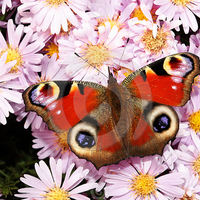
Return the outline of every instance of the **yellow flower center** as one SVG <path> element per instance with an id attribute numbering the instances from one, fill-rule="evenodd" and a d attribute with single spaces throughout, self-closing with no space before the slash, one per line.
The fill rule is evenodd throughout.
<path id="1" fill-rule="evenodd" d="M 96 67 L 98 67 L 102 65 L 103 65 L 104 62 L 109 60 L 111 56 L 110 57 L 110 53 L 108 49 L 102 44 L 94 45 L 90 44 L 85 48 L 83 48 L 83 54 L 84 54 L 83 58 L 87 61 L 89 65 Z"/>
<path id="2" fill-rule="evenodd" d="M 200 130 L 200 110 L 198 110 L 198 111 L 193 113 L 189 115 L 188 119 L 189 123 L 189 125 L 195 132 L 199 132 Z"/>
<path id="3" fill-rule="evenodd" d="M 148 21 L 148 19 L 144 14 L 141 9 L 140 6 L 137 6 L 133 11 L 130 16 L 130 18 L 132 18 L 137 17 L 139 21 L 140 20 L 144 20 Z M 153 8 L 150 12 L 152 16 L 154 23 L 156 21 L 157 17 L 156 13 L 155 15 L 156 9 Z"/>
<path id="4" fill-rule="evenodd" d="M 177 5 L 178 6 L 179 5 L 183 7 L 185 7 L 193 1 L 191 0 L 171 0 L 173 4 Z"/>
<path id="5" fill-rule="evenodd" d="M 22 67 L 24 62 L 22 59 L 22 57 L 17 47 L 16 49 L 15 49 L 11 47 L 8 44 L 8 48 L 4 50 L 1 51 L 0 56 L 0 57 L 6 52 L 7 52 L 7 56 L 6 63 L 10 62 L 11 61 L 15 60 L 17 61 L 15 65 L 11 68 L 10 73 L 16 73 L 20 70 L 19 69 L 18 67 Z"/>
<path id="6" fill-rule="evenodd" d="M 133 190 L 136 194 L 138 196 L 142 197 L 146 199 L 146 197 L 153 193 L 154 195 L 156 192 L 156 181 L 154 177 L 147 174 L 141 174 L 139 175 L 134 177 L 132 181 L 131 190 Z"/>
<path id="7" fill-rule="evenodd" d="M 169 36 L 169 34 L 168 32 L 164 32 L 162 28 L 160 28 L 157 30 L 157 34 L 155 38 L 153 36 L 153 31 L 148 29 L 144 32 L 142 36 L 140 41 L 145 45 L 145 50 L 147 50 L 151 52 L 151 54 L 157 54 L 161 52 L 162 50 L 163 49 L 167 47 L 167 36 Z"/>
<path id="8" fill-rule="evenodd" d="M 55 141 L 59 147 L 60 148 L 62 149 L 62 153 L 67 152 L 65 151 L 69 150 L 69 147 L 67 141 L 67 136 L 68 132 L 64 132 L 57 134 L 55 133 L 57 137 L 57 140 Z"/>
<path id="9" fill-rule="evenodd" d="M 43 195 L 45 199 L 50 200 L 70 200 L 69 193 L 66 191 L 58 187 L 56 187 L 52 189 L 49 189 L 49 192 L 44 195 Z"/>
<path id="10" fill-rule="evenodd" d="M 140 20 L 144 20 L 148 21 L 148 20 L 144 14 L 143 13 L 140 7 L 141 6 L 137 6 L 132 12 L 130 16 L 132 18 L 137 17 L 139 21 Z"/>
<path id="11" fill-rule="evenodd" d="M 47 5 L 56 7 L 62 4 L 64 4 L 68 1 L 66 0 L 46 0 L 46 3 Z"/>
<path id="12" fill-rule="evenodd" d="M 193 196 L 195 195 L 190 196 L 190 197 L 185 193 L 182 199 L 181 197 L 180 200 L 198 200 Z"/>
<path id="13" fill-rule="evenodd" d="M 105 22 L 109 22 L 111 26 L 111 30 L 112 29 L 114 25 L 118 27 L 120 29 L 122 29 L 124 24 L 123 24 L 118 21 L 119 17 L 119 15 L 116 16 L 111 19 L 108 17 L 109 18 L 97 19 L 98 24 L 97 27 L 101 26 L 105 26 Z"/>
<path id="14" fill-rule="evenodd" d="M 49 56 L 47 57 L 51 57 L 55 52 L 57 55 L 57 60 L 59 57 L 58 53 L 59 53 L 58 45 L 57 45 L 53 42 L 51 41 L 50 43 L 49 41 L 43 49 L 43 50 L 47 52 L 45 53 Z"/>
<path id="15" fill-rule="evenodd" d="M 200 156 L 193 162 L 192 166 L 195 172 L 197 172 L 200 177 Z"/>

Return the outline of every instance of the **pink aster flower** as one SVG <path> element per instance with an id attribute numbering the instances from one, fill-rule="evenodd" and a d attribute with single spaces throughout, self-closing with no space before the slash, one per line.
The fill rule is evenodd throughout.
<path id="1" fill-rule="evenodd" d="M 184 31 L 187 34 L 189 32 L 189 28 L 191 28 L 194 32 L 197 31 L 198 27 L 197 21 L 195 16 L 196 14 L 199 18 L 200 17 L 199 8 L 200 4 L 199 0 L 177 1 L 179 0 L 155 0 L 154 3 L 155 4 L 160 6 L 160 7 L 156 12 L 156 13 L 158 16 L 158 18 L 165 20 L 167 17 L 167 21 L 176 20 L 180 18 L 181 19 Z"/>
<path id="2" fill-rule="evenodd" d="M 46 126 L 44 130 L 33 130 L 32 136 L 36 138 L 34 139 L 33 140 L 33 148 L 36 149 L 41 149 L 37 154 L 39 159 L 44 159 L 51 156 L 52 157 L 56 158 L 54 159 L 58 159 L 60 158 L 64 160 L 63 157 L 68 156 L 68 160 L 73 160 L 74 163 L 77 157 L 74 153 L 70 151 L 67 141 L 67 137 L 65 133 L 62 133 L 58 134 L 52 131 L 48 130 L 48 129 Z M 66 167 L 66 165 L 62 165 L 65 167 Z M 65 170 L 63 167 L 63 171 Z"/>
<path id="3" fill-rule="evenodd" d="M 17 85 L 14 81 L 13 83 L 12 80 L 18 78 L 16 77 L 20 76 L 20 73 L 14 74 L 10 74 L 9 72 L 11 69 L 16 63 L 16 61 L 13 61 L 6 63 L 7 56 L 7 52 L 6 52 L 1 56 L 0 61 L 0 123 L 4 124 L 5 125 L 7 121 L 6 122 L 6 117 L 10 116 L 9 115 L 9 112 L 14 113 L 14 111 L 11 105 L 10 104 L 11 102 L 15 102 L 16 104 L 20 104 L 24 101 L 22 101 L 21 93 L 15 90 L 24 88 L 20 86 L 19 83 Z"/>
<path id="4" fill-rule="evenodd" d="M 178 150 L 175 150 L 177 155 L 178 155 L 178 158 L 176 162 L 178 164 L 185 164 L 183 165 L 187 166 L 192 169 L 193 168 L 193 164 L 197 159 L 198 161 L 200 150 L 200 141 L 199 136 L 196 135 L 194 131 L 190 133 L 191 140 L 192 141 L 188 144 L 183 143 L 182 141 L 179 143 Z"/>
<path id="5" fill-rule="evenodd" d="M 178 186 L 184 182 L 183 178 L 185 173 L 176 172 L 169 174 L 161 174 L 168 168 L 163 162 L 161 157 L 157 155 L 154 156 L 151 156 L 142 158 L 136 157 L 131 157 L 129 162 L 124 160 L 119 163 L 111 172 L 105 175 L 107 184 L 105 188 L 105 197 L 113 197 L 110 199 L 132 199 L 142 200 L 144 199 L 161 200 L 173 199 L 174 197 L 183 198 L 184 190 L 178 187 Z"/>
<path id="6" fill-rule="evenodd" d="M 126 30 L 124 29 L 119 30 L 117 26 L 111 27 L 110 23 L 106 23 L 104 29 L 102 25 L 100 30 L 95 32 L 95 28 L 88 23 L 84 23 L 82 28 L 76 29 L 72 32 L 74 32 L 74 38 L 66 39 L 62 39 L 58 40 L 59 46 L 59 62 L 64 65 L 66 65 L 66 74 L 71 78 L 78 80 L 88 80 L 100 83 L 106 86 L 108 75 L 108 65 L 111 69 L 114 68 L 119 69 L 121 66 L 133 69 L 132 64 L 129 60 L 132 56 L 131 49 L 132 48 L 129 44 L 124 48 L 125 42 L 123 38 L 126 34 Z M 122 53 L 125 48 L 124 54 Z"/>
<path id="7" fill-rule="evenodd" d="M 62 182 L 62 160 L 60 159 L 56 162 L 54 158 L 50 157 L 50 168 L 46 165 L 44 161 L 40 161 L 39 164 L 35 163 L 35 169 L 37 174 L 39 178 L 34 177 L 30 175 L 26 174 L 19 180 L 31 187 L 19 189 L 18 192 L 22 194 L 17 194 L 14 196 L 25 199 L 31 198 L 39 200 L 46 199 L 72 199 L 70 198 L 77 199 L 89 199 L 84 195 L 80 193 L 93 189 L 97 187 L 97 183 L 86 183 L 79 185 L 82 182 L 89 171 L 88 169 L 83 170 L 83 168 L 79 167 L 73 171 L 75 163 L 69 166 L 64 174 L 64 179 Z"/>
<path id="8" fill-rule="evenodd" d="M 138 20 L 134 18 L 128 21 L 128 23 L 133 35 L 130 39 L 133 40 L 134 47 L 133 48 L 134 57 L 140 58 L 148 63 L 149 61 L 152 62 L 159 58 L 161 58 L 169 55 L 173 53 L 177 43 L 174 37 L 174 32 L 173 34 L 172 29 L 180 25 L 181 23 L 179 20 L 171 22 L 163 22 L 161 25 L 161 21 L 157 21 L 157 24 L 152 24 L 152 22 L 148 21 L 138 21 Z"/>
<path id="9" fill-rule="evenodd" d="M 185 182 L 179 186 L 181 187 L 181 188 L 185 190 L 185 195 L 184 193 L 183 199 L 200 199 L 200 188 L 199 179 L 197 174 L 192 174 L 187 167 L 186 167 L 182 164 L 181 164 L 177 167 L 177 171 L 182 172 L 186 173 L 185 174 Z M 175 198 L 175 200 L 180 200 L 179 198 Z"/>
<path id="10" fill-rule="evenodd" d="M 46 32 L 49 28 L 52 34 L 59 34 L 62 28 L 66 33 L 68 30 L 68 26 L 69 22 L 76 27 L 80 24 L 77 18 L 77 14 L 78 16 L 87 20 L 89 19 L 85 12 L 87 8 L 88 0 L 67 0 L 69 1 L 63 0 L 59 1 L 41 0 L 40 1 L 34 0 L 21 0 L 22 5 L 18 7 L 18 11 L 21 16 L 22 16 L 21 21 L 23 23 L 31 23 L 31 28 L 36 28 L 37 31 L 41 31 Z M 27 10 L 31 10 L 28 13 Z"/>
<path id="11" fill-rule="evenodd" d="M 196 84 L 193 84 L 192 91 L 190 95 L 190 99 L 184 106 L 180 107 L 176 107 L 174 108 L 177 113 L 179 117 L 180 123 L 180 128 L 178 133 L 174 142 L 177 143 L 181 141 L 181 142 L 186 144 L 188 144 L 186 145 L 193 144 L 190 134 L 195 133 L 198 135 L 200 135 L 200 120 L 199 122 L 200 116 L 200 107 L 199 103 L 200 99 L 200 89 L 197 82 Z"/>
<path id="12" fill-rule="evenodd" d="M 24 26 L 19 24 L 16 28 L 11 19 L 8 21 L 7 28 L 7 42 L 4 38 L 1 32 L 0 33 L 0 55 L 1 57 L 4 52 L 7 52 L 7 62 L 9 61 L 16 60 L 16 64 L 11 68 L 10 72 L 12 73 L 16 73 L 19 71 L 24 72 L 25 68 L 28 66 L 34 70 L 35 71 L 39 71 L 40 67 L 36 66 L 41 62 L 43 55 L 38 53 L 43 47 L 44 45 L 43 41 L 39 40 L 33 41 L 31 43 L 31 38 L 34 32 L 30 31 L 22 38 L 22 37 L 24 33 Z M 22 78 L 23 80 L 23 77 L 19 77 L 19 79 Z"/>
<path id="13" fill-rule="evenodd" d="M 141 20 L 147 21 L 156 22 L 157 18 L 157 15 L 156 17 L 155 12 L 157 8 L 157 6 L 152 3 L 155 1 L 151 0 L 127 0 L 129 1 L 124 1 L 123 4 L 126 8 L 126 11 L 128 7 L 130 9 L 135 8 L 131 11 L 130 18 L 130 19 L 135 18 L 140 21 Z"/>
<path id="14" fill-rule="evenodd" d="M 179 143 L 178 150 L 175 150 L 178 157 L 178 158 L 175 163 L 176 163 L 177 166 L 181 164 L 182 164 L 189 169 L 190 172 L 194 174 L 198 174 L 198 177 L 200 177 L 200 171 L 199 167 L 200 163 L 200 140 L 198 136 L 193 132 L 191 132 L 192 143 L 186 144 L 185 144 L 181 142 Z"/>

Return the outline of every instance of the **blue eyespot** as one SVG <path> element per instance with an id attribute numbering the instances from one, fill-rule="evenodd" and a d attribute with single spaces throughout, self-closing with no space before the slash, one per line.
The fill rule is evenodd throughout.
<path id="1" fill-rule="evenodd" d="M 90 148 L 95 145 L 95 142 L 94 137 L 87 132 L 83 131 L 82 131 L 78 133 L 76 137 L 76 141 L 80 147 L 84 148 L 86 147 Z"/>
<path id="2" fill-rule="evenodd" d="M 167 130 L 169 129 L 171 120 L 170 119 L 167 115 L 163 114 L 159 116 L 158 116 L 155 121 L 154 120 L 153 127 L 154 131 L 159 132 L 163 132 L 161 131 Z"/>

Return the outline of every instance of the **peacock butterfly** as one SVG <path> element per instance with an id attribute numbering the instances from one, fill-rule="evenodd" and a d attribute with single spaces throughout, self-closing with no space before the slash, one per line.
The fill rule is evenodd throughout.
<path id="1" fill-rule="evenodd" d="M 194 77 L 200 74 L 199 59 L 197 56 L 190 53 L 180 53 L 159 60 L 132 73 L 119 85 L 110 71 L 107 88 L 97 83 L 80 81 L 60 81 L 42 82 L 31 86 L 24 91 L 23 97 L 26 107 L 26 111 L 34 111 L 43 118 L 47 124 L 49 129 L 57 133 L 65 132 L 67 136 L 66 139 L 71 149 L 78 157 L 87 159 L 93 163 L 97 169 L 102 166 L 118 162 L 130 156 L 145 156 L 155 154 L 162 154 L 163 148 L 169 141 L 175 137 L 179 127 L 179 121 L 177 115 L 171 106 L 182 106 L 188 101 Z"/>

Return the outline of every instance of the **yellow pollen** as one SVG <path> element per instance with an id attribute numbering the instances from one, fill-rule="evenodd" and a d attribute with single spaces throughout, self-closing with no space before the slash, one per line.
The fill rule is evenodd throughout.
<path id="1" fill-rule="evenodd" d="M 51 200 L 70 200 L 69 193 L 66 191 L 58 187 L 56 187 L 52 189 L 49 189 L 49 192 L 42 196 L 44 196 L 44 199 Z"/>
<path id="2" fill-rule="evenodd" d="M 58 53 L 59 53 L 58 45 L 57 45 L 53 42 L 51 41 L 50 43 L 49 41 L 43 49 L 45 51 L 49 58 L 55 53 L 57 54 L 57 60 L 59 57 Z"/>
<path id="3" fill-rule="evenodd" d="M 191 4 L 193 0 L 171 0 L 173 4 L 177 5 L 177 6 L 181 5 L 179 6 L 185 7 L 189 5 L 187 4 Z"/>
<path id="4" fill-rule="evenodd" d="M 190 196 L 190 197 L 185 193 L 182 199 L 181 197 L 180 200 L 198 200 L 193 196 L 195 195 Z"/>
<path id="5" fill-rule="evenodd" d="M 143 36 L 142 36 L 140 41 L 145 45 L 145 50 L 147 50 L 153 54 L 157 54 L 161 52 L 162 50 L 163 49 L 167 47 L 167 36 L 169 36 L 169 34 L 168 32 L 164 32 L 162 28 L 161 28 L 157 30 L 157 34 L 155 38 L 153 36 L 153 31 L 148 29 L 143 33 Z"/>
<path id="6" fill-rule="evenodd" d="M 132 181 L 131 189 L 137 194 L 135 195 L 142 197 L 146 199 L 146 197 L 151 195 L 152 193 L 155 194 L 156 192 L 156 181 L 154 177 L 155 176 L 151 176 L 147 174 L 142 174 L 135 176 Z"/>
<path id="7" fill-rule="evenodd" d="M 132 18 L 137 17 L 139 21 L 140 20 L 144 20 L 148 21 L 148 20 L 144 14 L 143 13 L 140 7 L 141 6 L 137 6 L 133 11 L 130 16 L 130 18 Z"/>
<path id="8" fill-rule="evenodd" d="M 87 59 L 88 64 L 95 67 L 99 67 L 99 66 L 103 65 L 104 62 L 109 60 L 111 56 L 110 55 L 109 50 L 102 44 L 94 45 L 90 44 L 88 45 L 87 46 L 87 47 L 83 49 L 83 53 L 84 55 L 83 57 L 86 61 Z"/>
<path id="9" fill-rule="evenodd" d="M 57 140 L 55 141 L 56 143 L 59 147 L 60 148 L 62 149 L 62 153 L 67 152 L 65 151 L 69 150 L 69 147 L 67 141 L 67 136 L 68 132 L 63 132 L 58 134 L 56 133 L 55 133 L 57 137 Z"/>
<path id="10" fill-rule="evenodd" d="M 6 52 L 7 52 L 7 56 L 6 63 L 10 62 L 11 61 L 15 60 L 17 61 L 15 65 L 11 68 L 10 73 L 17 73 L 19 71 L 19 67 L 22 67 L 24 62 L 22 59 L 22 57 L 17 47 L 16 49 L 15 49 L 11 47 L 8 44 L 8 48 L 4 50 L 1 51 L 0 56 L 0 57 Z"/>
<path id="11" fill-rule="evenodd" d="M 49 6 L 53 6 L 56 7 L 62 4 L 68 3 L 67 2 L 67 0 L 46 0 L 46 4 Z"/>
<path id="12" fill-rule="evenodd" d="M 105 22 L 109 22 L 111 26 L 111 30 L 112 29 L 114 25 L 118 27 L 120 29 L 122 29 L 124 24 L 123 24 L 118 21 L 119 17 L 119 16 L 120 15 L 116 16 L 111 19 L 108 17 L 109 18 L 97 19 L 98 24 L 97 27 L 101 26 L 105 26 Z"/>
<path id="13" fill-rule="evenodd" d="M 200 154 L 199 157 L 193 162 L 192 166 L 195 172 L 197 172 L 200 177 Z"/>
<path id="14" fill-rule="evenodd" d="M 189 125 L 195 132 L 199 132 L 200 130 L 200 110 L 198 110 L 198 111 L 193 113 L 189 115 L 188 119 L 189 123 Z"/>
<path id="15" fill-rule="evenodd" d="M 130 18 L 132 18 L 137 17 L 139 21 L 140 20 L 144 20 L 148 21 L 148 19 L 144 14 L 141 9 L 140 6 L 137 6 L 133 11 L 130 16 Z M 156 21 L 157 17 L 156 13 L 155 15 L 156 9 L 153 8 L 150 12 L 152 16 L 154 23 Z"/>

